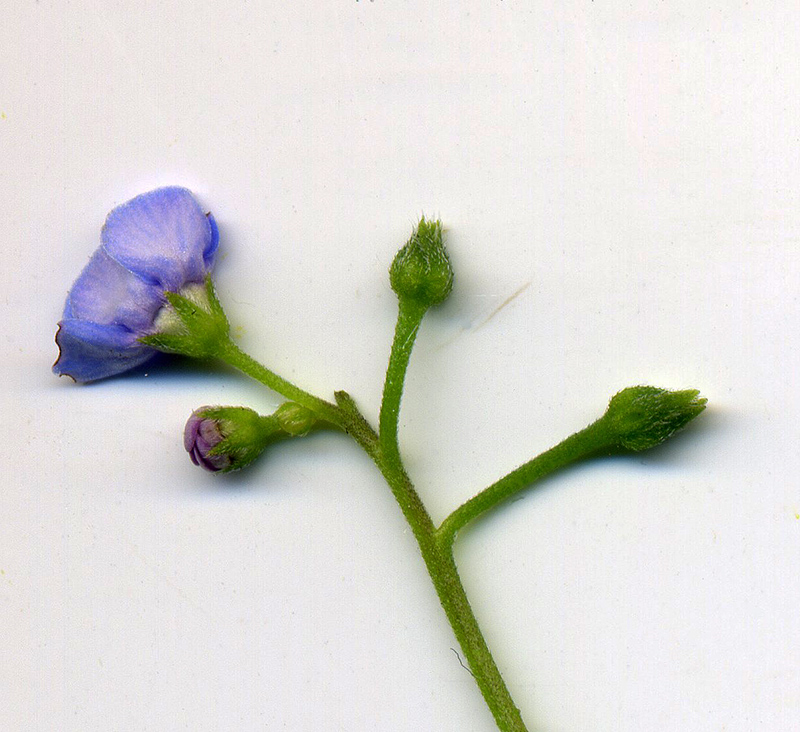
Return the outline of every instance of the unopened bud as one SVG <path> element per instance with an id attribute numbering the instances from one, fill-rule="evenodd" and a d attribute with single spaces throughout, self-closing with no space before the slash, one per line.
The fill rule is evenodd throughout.
<path id="1" fill-rule="evenodd" d="M 184 432 L 184 445 L 193 463 L 213 472 L 228 472 L 243 468 L 260 455 L 268 444 L 270 436 L 276 431 L 275 427 L 254 411 L 243 407 L 203 407 L 194 411 L 186 424 Z"/>
<path id="2" fill-rule="evenodd" d="M 242 407 L 205 407 L 195 410 L 187 422 L 184 432 L 184 445 L 193 463 L 213 472 L 228 472 L 245 467 L 259 456 L 270 443 L 286 438 L 303 436 L 308 433 L 317 422 L 316 416 L 308 409 L 296 403 L 288 402 L 281 405 L 272 415 L 262 416 L 251 409 Z"/>
<path id="3" fill-rule="evenodd" d="M 645 450 L 660 444 L 698 415 L 705 409 L 707 399 L 699 397 L 699 392 L 695 390 L 671 391 L 649 386 L 626 387 L 611 399 L 603 421 L 619 446 L 634 451 Z"/>
<path id="4" fill-rule="evenodd" d="M 298 404 L 291 402 L 287 402 L 280 406 L 274 415 L 281 429 L 289 435 L 293 437 L 298 436 L 302 436 L 308 433 L 317 421 L 316 417 L 312 411 Z"/>
<path id="5" fill-rule="evenodd" d="M 453 271 L 443 243 L 442 223 L 438 220 L 428 220 L 423 217 L 408 242 L 397 254 L 390 268 L 390 282 L 392 288 L 401 300 L 405 299 L 413 301 L 425 308 L 445 300 L 453 288 Z"/>

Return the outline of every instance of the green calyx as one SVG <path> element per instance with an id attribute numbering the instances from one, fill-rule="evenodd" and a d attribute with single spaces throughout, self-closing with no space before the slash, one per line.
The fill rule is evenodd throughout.
<path id="1" fill-rule="evenodd" d="M 429 220 L 423 217 L 407 243 L 397 254 L 390 268 L 390 282 L 392 288 L 401 300 L 410 300 L 426 308 L 444 301 L 451 292 L 453 284 L 453 271 L 443 243 L 443 230 L 440 220 Z"/>
<path id="2" fill-rule="evenodd" d="M 671 391 L 650 386 L 636 386 L 624 389 L 612 397 L 605 415 L 601 420 L 619 448 L 635 451 L 646 450 L 659 444 L 684 427 L 705 409 L 708 400 L 699 396 L 699 390 Z"/>
<path id="3" fill-rule="evenodd" d="M 207 277 L 204 284 L 190 284 L 182 288 L 180 292 L 165 292 L 167 302 L 161 309 L 155 319 L 153 333 L 139 339 L 142 343 L 163 352 L 179 354 L 196 358 L 208 358 L 218 354 L 222 344 L 228 340 L 229 324 L 221 305 L 215 293 L 211 278 Z"/>
<path id="4" fill-rule="evenodd" d="M 228 465 L 218 472 L 229 472 L 243 468 L 259 457 L 267 446 L 281 430 L 272 416 L 263 417 L 251 409 L 243 407 L 209 407 L 197 413 L 198 418 L 214 421 L 221 440 L 206 453 L 210 457 L 223 455 L 228 457 L 230 461 Z"/>
<path id="5" fill-rule="evenodd" d="M 197 418 L 213 421 L 221 440 L 206 452 L 209 457 L 225 455 L 231 462 L 218 472 L 230 472 L 245 467 L 262 454 L 267 446 L 274 442 L 288 438 L 305 436 L 317 423 L 317 419 L 311 411 L 300 405 L 292 402 L 285 402 L 273 414 L 264 416 L 249 408 L 225 406 L 205 408 L 196 412 Z"/>

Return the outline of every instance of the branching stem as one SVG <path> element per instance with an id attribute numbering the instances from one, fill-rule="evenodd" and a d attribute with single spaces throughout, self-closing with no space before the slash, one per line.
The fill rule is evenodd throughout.
<path id="1" fill-rule="evenodd" d="M 239 348 L 231 339 L 225 340 L 217 354 L 218 359 L 237 369 L 290 400 L 299 404 L 311 410 L 321 419 L 342 429 L 346 429 L 342 411 L 334 404 L 320 398 L 298 387 L 261 364 Z"/>
<path id="2" fill-rule="evenodd" d="M 601 418 L 577 433 L 572 435 L 557 445 L 524 464 L 491 485 L 460 506 L 445 519 L 437 531 L 437 538 L 443 546 L 451 546 L 458 531 L 470 522 L 507 500 L 511 496 L 535 483 L 548 475 L 573 463 L 612 450 L 614 446 L 614 439 L 606 427 L 605 420 Z"/>
<path id="3" fill-rule="evenodd" d="M 489 650 L 473 612 L 456 568 L 451 546 L 438 540 L 436 528 L 403 466 L 398 447 L 398 418 L 405 377 L 414 340 L 425 311 L 417 306 L 401 306 L 382 400 L 379 437 L 369 426 L 348 395 L 340 393 L 338 405 L 323 400 L 298 387 L 257 362 L 230 341 L 219 351 L 218 358 L 287 398 L 312 410 L 322 419 L 347 432 L 373 460 L 387 482 L 417 541 L 420 551 L 441 603 L 474 677 L 501 732 L 528 732 Z"/>

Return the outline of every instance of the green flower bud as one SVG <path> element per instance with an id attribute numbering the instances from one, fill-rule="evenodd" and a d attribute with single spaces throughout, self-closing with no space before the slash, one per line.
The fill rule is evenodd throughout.
<path id="1" fill-rule="evenodd" d="M 684 426 L 705 409 L 707 399 L 699 397 L 699 391 L 695 390 L 671 391 L 650 386 L 636 386 L 623 389 L 611 399 L 607 411 L 602 420 L 618 445 L 623 448 L 634 451 L 641 451 L 658 445 Z"/>
<path id="2" fill-rule="evenodd" d="M 423 217 L 406 245 L 398 252 L 390 268 L 390 282 L 392 288 L 401 300 L 408 299 L 426 308 L 444 301 L 452 290 L 453 280 L 453 271 L 447 254 L 444 247 L 442 225 L 439 220 L 428 220 Z"/>
<path id="3" fill-rule="evenodd" d="M 306 435 L 316 423 L 317 419 L 314 413 L 310 410 L 296 403 L 288 402 L 280 406 L 274 415 L 280 427 L 284 432 L 293 437 Z"/>

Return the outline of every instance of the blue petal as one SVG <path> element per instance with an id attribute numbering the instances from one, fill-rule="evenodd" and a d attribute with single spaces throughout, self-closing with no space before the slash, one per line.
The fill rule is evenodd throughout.
<path id="1" fill-rule="evenodd" d="M 210 272 L 213 267 L 218 246 L 219 240 L 219 232 L 217 224 L 212 214 L 209 211 L 206 215 L 211 231 L 211 238 L 208 245 L 203 253 L 203 259 L 207 272 Z"/>
<path id="2" fill-rule="evenodd" d="M 123 326 L 115 324 L 100 324 L 87 321 L 66 318 L 59 323 L 59 329 L 56 335 L 56 342 L 60 350 L 59 357 L 53 367 L 53 371 L 58 374 L 71 376 L 76 382 L 88 382 L 112 376 L 129 370 L 144 363 L 156 354 L 156 350 L 140 345 L 137 341 L 137 335 Z"/>
<path id="3" fill-rule="evenodd" d="M 63 317 L 90 321 L 99 324 L 118 324 L 142 334 L 150 330 L 157 312 L 164 303 L 163 294 L 156 285 L 149 284 L 116 262 L 101 248 L 97 250 L 74 284 L 67 298 Z"/>
<path id="4" fill-rule="evenodd" d="M 178 187 L 167 187 L 145 193 L 117 207 L 109 214 L 102 232 L 102 245 L 111 258 L 149 283 L 159 285 L 163 290 L 177 291 L 189 282 L 201 282 L 212 266 L 218 242 L 217 227 L 212 218 L 204 213 L 189 190 Z"/>

